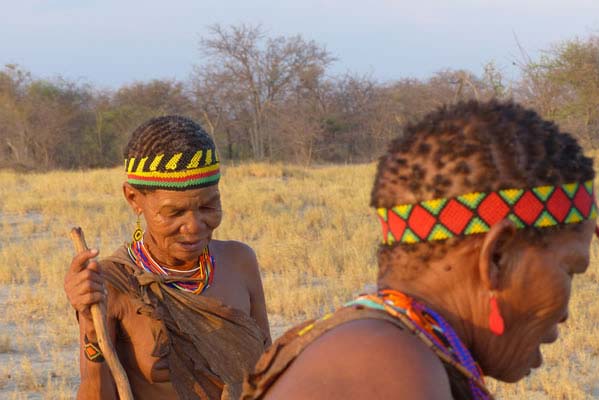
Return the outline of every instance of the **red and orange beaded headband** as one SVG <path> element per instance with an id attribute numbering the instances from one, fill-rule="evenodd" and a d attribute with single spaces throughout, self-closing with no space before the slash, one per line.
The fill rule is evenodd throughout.
<path id="1" fill-rule="evenodd" d="M 148 189 L 183 190 L 205 187 L 217 184 L 220 178 L 219 161 L 217 153 L 213 147 L 190 152 L 182 152 L 169 155 L 162 154 L 139 157 L 132 157 L 125 160 L 125 166 L 127 173 L 127 180 L 133 187 Z"/>
<path id="2" fill-rule="evenodd" d="M 506 189 L 488 193 L 471 193 L 452 198 L 428 200 L 415 204 L 408 204 L 396 206 L 390 209 L 378 207 L 377 212 L 383 227 L 383 243 L 389 245 L 396 243 L 412 244 L 427 241 L 443 240 L 454 237 L 488 232 L 493 225 L 506 218 L 512 220 L 517 228 L 533 227 L 542 228 L 565 224 L 577 223 L 598 217 L 592 180 L 582 183 L 571 183 L 558 186 L 541 186 L 530 189 Z"/>

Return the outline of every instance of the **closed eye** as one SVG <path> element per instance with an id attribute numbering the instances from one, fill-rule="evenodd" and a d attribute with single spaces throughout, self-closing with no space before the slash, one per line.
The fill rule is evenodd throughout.
<path id="1" fill-rule="evenodd" d="M 183 215 L 185 211 L 186 210 L 181 209 L 177 209 L 169 208 L 170 209 L 163 210 L 164 215 L 168 217 L 178 217 Z"/>
<path id="2" fill-rule="evenodd" d="M 220 210 L 221 208 L 220 201 L 216 200 L 214 200 L 201 205 L 199 206 L 200 210 Z"/>

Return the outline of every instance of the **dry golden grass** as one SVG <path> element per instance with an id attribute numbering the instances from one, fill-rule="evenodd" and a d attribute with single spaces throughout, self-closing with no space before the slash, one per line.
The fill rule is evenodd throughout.
<path id="1" fill-rule="evenodd" d="M 0 171 L 0 341 L 0 398 L 72 398 L 77 384 L 78 374 L 76 322 L 62 289 L 62 280 L 73 253 L 67 234 L 72 225 L 84 227 L 89 244 L 100 249 L 102 255 L 108 254 L 130 237 L 136 219 L 123 199 L 120 189 L 123 175 L 120 169 L 81 172 L 57 172 L 25 175 Z M 248 164 L 225 168 L 221 185 L 224 213 L 223 223 L 216 233 L 216 238 L 241 240 L 251 245 L 256 251 L 261 265 L 268 307 L 274 336 L 290 325 L 338 306 L 375 281 L 376 271 L 375 250 L 378 242 L 379 226 L 368 204 L 374 169 L 373 165 L 309 168 L 281 165 Z M 489 382 L 500 399 L 578 399 L 599 398 L 599 305 L 594 300 L 599 292 L 599 255 L 595 248 L 591 267 L 585 276 L 576 280 L 570 320 L 558 343 L 544 350 L 546 366 L 516 386 Z"/>

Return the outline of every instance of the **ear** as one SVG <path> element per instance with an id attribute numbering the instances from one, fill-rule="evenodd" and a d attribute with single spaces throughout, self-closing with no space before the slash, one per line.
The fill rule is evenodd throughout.
<path id="1" fill-rule="evenodd" d="M 492 226 L 490 230 L 486 235 L 483 242 L 479 257 L 479 270 L 480 276 L 483 286 L 489 291 L 498 289 L 500 279 L 501 267 L 499 264 L 503 254 L 507 250 L 507 246 L 516 231 L 516 227 L 512 221 L 507 218 Z"/>
<path id="2" fill-rule="evenodd" d="M 127 182 L 123 182 L 123 193 L 125 198 L 137 216 L 142 213 L 143 207 L 143 202 L 146 196 L 142 192 L 132 186 Z"/>

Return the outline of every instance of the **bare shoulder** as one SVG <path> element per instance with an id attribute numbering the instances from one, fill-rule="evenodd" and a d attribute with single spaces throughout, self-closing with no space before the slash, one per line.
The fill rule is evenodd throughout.
<path id="1" fill-rule="evenodd" d="M 212 240 L 211 243 L 217 246 L 221 249 L 227 252 L 235 255 L 241 257 L 251 258 L 255 259 L 255 253 L 253 249 L 248 245 L 242 242 L 237 241 L 233 240 L 224 241 L 220 240 Z"/>
<path id="2" fill-rule="evenodd" d="M 232 240 L 226 241 L 216 240 L 212 240 L 211 244 L 217 248 L 219 253 L 225 254 L 229 257 L 233 257 L 242 264 L 256 264 L 256 255 L 253 249 L 248 245 L 242 242 Z"/>
<path id="3" fill-rule="evenodd" d="M 370 319 L 347 322 L 323 335 L 304 350 L 269 392 L 267 398 L 271 399 L 286 398 L 290 399 L 309 398 L 315 399 L 338 398 L 352 399 L 385 398 L 396 398 L 400 393 L 403 398 L 418 399 L 452 399 L 448 378 L 441 362 L 421 341 L 408 332 L 399 329 L 388 322 Z"/>
<path id="4" fill-rule="evenodd" d="M 213 245 L 219 254 L 227 259 L 227 263 L 230 267 L 235 268 L 236 272 L 246 275 L 249 278 L 255 277 L 259 272 L 258 262 L 254 250 L 247 244 L 237 241 L 232 240 L 228 241 L 212 240 L 211 244 Z"/>

